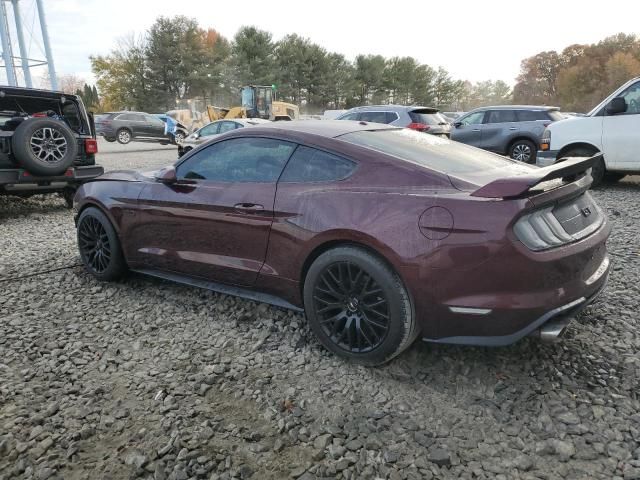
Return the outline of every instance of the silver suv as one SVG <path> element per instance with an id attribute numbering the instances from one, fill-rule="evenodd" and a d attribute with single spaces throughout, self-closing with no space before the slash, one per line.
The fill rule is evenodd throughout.
<path id="1" fill-rule="evenodd" d="M 352 108 L 337 118 L 337 120 L 353 120 L 387 124 L 414 129 L 415 130 L 445 137 L 450 137 L 451 126 L 445 117 L 435 108 L 415 106 L 385 105 L 372 105 Z"/>
<path id="2" fill-rule="evenodd" d="M 467 113 L 456 119 L 451 130 L 451 139 L 463 143 L 495 152 L 526 163 L 535 163 L 538 146 L 545 128 L 553 122 L 565 118 L 559 111 L 558 107 L 534 106 L 517 106 L 495 106 L 478 108 Z"/>

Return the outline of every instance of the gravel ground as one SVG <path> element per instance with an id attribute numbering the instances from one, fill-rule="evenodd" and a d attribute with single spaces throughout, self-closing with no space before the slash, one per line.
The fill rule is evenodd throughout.
<path id="1" fill-rule="evenodd" d="M 348 364 L 325 352 L 311 336 L 302 316 L 270 306 L 135 275 L 119 283 L 99 284 L 79 267 L 71 212 L 55 197 L 20 200 L 0 197 L 0 445 L 0 479 L 231 479 L 339 478 L 344 479 L 556 479 L 640 479 L 640 347 L 639 290 L 640 181 L 637 177 L 593 192 L 615 227 L 608 246 L 614 263 L 608 290 L 570 328 L 562 343 L 546 345 L 528 338 L 508 348 L 491 349 L 417 344 L 387 366 L 371 369 Z M 126 147 L 101 144 L 100 162 L 107 168 L 163 166 L 175 159 L 175 148 L 135 143 Z"/>

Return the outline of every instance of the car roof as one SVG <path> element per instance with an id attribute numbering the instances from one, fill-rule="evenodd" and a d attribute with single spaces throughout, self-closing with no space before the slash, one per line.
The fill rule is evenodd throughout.
<path id="1" fill-rule="evenodd" d="M 428 107 L 416 105 L 407 106 L 390 104 L 391 105 L 370 105 L 355 107 L 345 112 L 346 113 L 361 111 L 406 111 L 425 110 L 429 110 L 435 113 L 439 111 L 437 108 L 432 107 Z"/>
<path id="2" fill-rule="evenodd" d="M 492 110 L 504 110 L 508 109 L 531 110 L 543 110 L 550 111 L 559 110 L 559 107 L 554 106 L 526 105 L 498 105 L 496 106 L 486 106 L 477 108 L 471 111 L 473 112 L 477 111 Z"/>
<path id="3" fill-rule="evenodd" d="M 259 134 L 263 133 L 267 135 L 275 130 L 283 132 L 293 132 L 307 134 L 329 138 L 335 138 L 345 134 L 360 131 L 382 130 L 389 129 L 397 129 L 398 127 L 387 125 L 361 121 L 339 120 L 327 120 L 315 121 L 295 120 L 293 121 L 286 121 L 270 122 L 267 124 L 254 127 L 251 130 L 253 134 Z"/>
<path id="4" fill-rule="evenodd" d="M 238 123 L 245 124 L 267 124 L 272 122 L 269 120 L 258 118 L 239 118 L 235 119 L 223 119 L 218 121 L 234 121 Z"/>

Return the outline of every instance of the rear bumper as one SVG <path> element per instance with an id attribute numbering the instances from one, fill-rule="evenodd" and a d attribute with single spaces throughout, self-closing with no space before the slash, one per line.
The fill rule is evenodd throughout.
<path id="1" fill-rule="evenodd" d="M 557 334 L 559 335 L 575 316 L 577 315 L 590 304 L 595 301 L 605 288 L 608 280 L 609 270 L 609 258 L 605 257 L 602 265 L 606 265 L 602 272 L 597 280 L 598 286 L 597 290 L 588 297 L 580 297 L 570 302 L 550 310 L 535 319 L 523 328 L 513 333 L 505 335 L 487 336 L 456 336 L 437 339 L 423 338 L 423 340 L 432 343 L 457 344 L 479 346 L 506 346 L 514 343 L 526 336 L 533 335 L 540 336 L 547 325 L 559 326 Z"/>
<path id="2" fill-rule="evenodd" d="M 33 176 L 26 170 L 17 168 L 0 170 L 0 191 L 11 193 L 48 192 L 61 190 L 70 186 L 76 186 L 82 183 L 95 178 L 103 174 L 104 170 L 102 166 L 77 166 L 68 168 L 64 174 L 53 176 Z"/>
<path id="3" fill-rule="evenodd" d="M 542 167 L 554 164 L 557 158 L 558 150 L 549 150 L 545 151 L 539 150 L 536 156 L 536 165 Z"/>
<path id="4" fill-rule="evenodd" d="M 575 314 L 574 308 L 586 305 L 604 288 L 610 267 L 605 244 L 612 227 L 606 220 L 597 231 L 581 240 L 564 246 L 539 252 L 531 251 L 517 241 L 499 244 L 498 252 L 475 266 L 434 270 L 420 283 L 432 285 L 429 289 L 417 289 L 411 291 L 425 340 L 435 342 L 493 346 L 508 345 L 533 332 L 552 319 Z M 458 254 L 453 250 L 444 255 L 450 256 Z"/>

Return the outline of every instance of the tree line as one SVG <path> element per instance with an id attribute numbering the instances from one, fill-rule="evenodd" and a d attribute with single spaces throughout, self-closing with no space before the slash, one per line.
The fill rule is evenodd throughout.
<path id="1" fill-rule="evenodd" d="M 514 87 L 513 97 L 514 103 L 522 103 L 546 105 L 557 105 L 566 111 L 587 112 L 594 107 L 614 90 L 633 77 L 640 75 L 640 40 L 637 35 L 620 33 L 593 44 L 572 44 L 560 52 L 554 51 L 544 51 L 522 61 L 520 74 Z"/>
<path id="2" fill-rule="evenodd" d="M 90 56 L 100 98 L 91 86 L 87 89 L 76 77 L 69 81 L 68 93 L 76 93 L 76 83 L 86 103 L 96 111 L 127 109 L 158 112 L 186 106 L 189 99 L 199 98 L 217 106 L 230 106 L 239 104 L 239 88 L 244 85 L 276 85 L 278 99 L 299 104 L 304 113 L 316 113 L 328 109 L 350 108 L 357 105 L 394 103 L 433 106 L 442 110 L 467 111 L 478 106 L 504 104 L 556 105 L 567 111 L 586 112 L 619 85 L 640 72 L 640 39 L 635 35 L 619 34 L 590 45 L 571 45 L 560 52 L 545 51 L 523 60 L 514 88 L 499 79 L 473 83 L 453 78 L 444 68 L 426 65 L 409 56 L 384 57 L 380 55 L 357 55 L 353 61 L 338 53 L 330 52 L 321 46 L 297 34 L 289 34 L 276 42 L 270 32 L 251 26 L 243 27 L 229 40 L 214 29 L 202 29 L 194 18 L 177 16 L 158 18 L 143 35 L 123 37 L 109 54 Z"/>
<path id="3" fill-rule="evenodd" d="M 170 17 L 159 17 L 144 35 L 123 38 L 109 54 L 89 57 L 101 97 L 101 109 L 112 110 L 125 108 L 147 111 L 166 111 L 180 104 L 181 100 L 200 97 L 220 106 L 236 105 L 239 101 L 239 87 L 246 85 L 276 85 L 278 99 L 299 104 L 304 112 L 311 113 L 375 103 L 417 104 L 455 110 L 466 109 L 493 100 L 501 104 L 510 101 L 510 88 L 502 81 L 474 84 L 455 79 L 443 68 L 422 64 L 412 57 L 384 57 L 380 55 L 358 55 L 352 62 L 341 54 L 329 51 L 298 34 L 290 34 L 275 42 L 270 32 L 251 26 L 242 27 L 230 41 L 213 29 L 202 29 L 194 19 L 182 16 Z"/>

